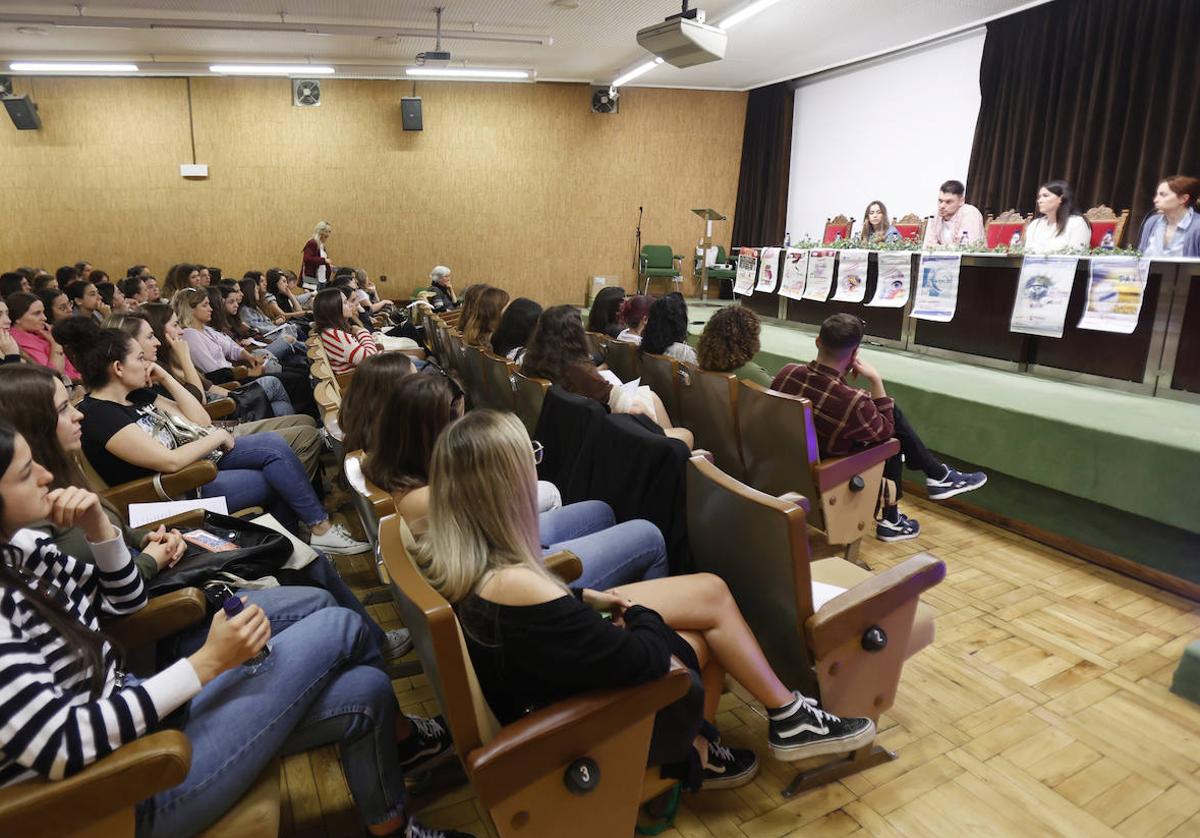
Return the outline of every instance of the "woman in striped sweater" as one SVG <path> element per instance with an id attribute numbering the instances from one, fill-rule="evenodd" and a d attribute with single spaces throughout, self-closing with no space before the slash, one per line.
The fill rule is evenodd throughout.
<path id="1" fill-rule="evenodd" d="M 377 354 L 380 350 L 369 332 L 356 322 L 357 306 L 347 288 L 328 288 L 318 292 L 313 308 L 314 324 L 319 333 L 322 344 L 329 359 L 332 371 L 336 374 L 350 372 L 367 357 Z"/>
<path id="2" fill-rule="evenodd" d="M 241 797 L 275 755 L 337 742 L 350 788 L 371 834 L 419 837 L 462 834 L 426 830 L 405 814 L 403 771 L 449 750 L 448 738 L 440 724 L 399 714 L 391 684 L 360 617 L 344 608 L 324 608 L 302 618 L 272 640 L 273 655 L 256 669 L 239 666 L 270 641 L 271 625 L 260 608 L 252 604 L 231 620 L 218 612 L 203 648 L 143 681 L 122 671 L 122 660 L 100 630 L 99 616 L 135 613 L 147 603 L 141 577 L 95 494 L 76 487 L 48 491 L 53 476 L 33 459 L 28 443 L 5 422 L 0 425 L 0 691 L 9 698 L 0 705 L 0 787 L 35 778 L 61 780 L 150 731 L 175 726 L 187 734 L 192 746 L 190 770 L 182 784 L 142 801 L 137 808 L 138 836 L 194 835 L 215 821 Z M 80 527 L 91 545 L 95 566 L 64 556 L 48 538 L 25 527 L 44 518 L 61 527 Z"/>

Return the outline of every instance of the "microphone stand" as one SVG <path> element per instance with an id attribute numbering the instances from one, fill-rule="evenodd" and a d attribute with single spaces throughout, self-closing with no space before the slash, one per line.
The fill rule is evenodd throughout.
<path id="1" fill-rule="evenodd" d="M 641 229 L 644 207 L 639 205 L 639 213 L 638 220 L 635 232 L 635 246 L 633 263 L 633 267 L 635 271 L 635 291 L 636 289 L 636 280 L 640 275 L 640 265 L 642 241 L 642 233 Z"/>

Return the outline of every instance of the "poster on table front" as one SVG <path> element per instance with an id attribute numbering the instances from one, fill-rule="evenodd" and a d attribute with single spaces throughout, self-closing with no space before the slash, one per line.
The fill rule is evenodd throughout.
<path id="1" fill-rule="evenodd" d="M 827 300 L 832 289 L 835 269 L 837 252 L 832 250 L 815 250 L 810 253 L 805 289 L 801 298 L 823 302 Z"/>
<path id="2" fill-rule="evenodd" d="M 743 247 L 739 249 L 734 290 L 735 295 L 747 296 L 752 295 L 757 271 L 758 259 L 758 249 Z"/>
<path id="3" fill-rule="evenodd" d="M 910 316 L 914 318 L 940 322 L 948 322 L 952 320 L 956 309 L 961 259 L 961 253 L 926 253 L 922 255 L 918 272 L 918 282 Z"/>
<path id="4" fill-rule="evenodd" d="M 876 307 L 885 307 L 902 308 L 908 303 L 911 278 L 911 251 L 881 251 L 878 255 L 878 276 L 875 295 L 866 305 Z"/>
<path id="5" fill-rule="evenodd" d="M 1129 334 L 1136 329 L 1144 299 L 1150 262 L 1132 257 L 1098 257 L 1091 259 L 1089 280 L 1084 310 L 1077 328 Z"/>
<path id="6" fill-rule="evenodd" d="M 774 247 L 768 247 L 761 250 L 760 263 L 758 273 L 758 280 L 755 290 L 761 292 L 771 293 L 775 291 L 778 278 L 780 248 Z"/>
<path id="7" fill-rule="evenodd" d="M 1078 257 L 1042 255 L 1026 255 L 1023 260 L 1009 331 L 1053 338 L 1062 338 L 1067 310 L 1078 264 Z"/>
<path id="8" fill-rule="evenodd" d="M 800 300 L 805 290 L 805 285 L 808 269 L 809 251 L 787 247 L 784 252 L 783 265 L 781 273 L 781 280 L 779 295 L 787 298 Z"/>
<path id="9" fill-rule="evenodd" d="M 832 299 L 838 301 L 861 303 L 865 296 L 868 265 L 868 250 L 843 250 L 839 254 L 836 284 L 836 289 Z"/>

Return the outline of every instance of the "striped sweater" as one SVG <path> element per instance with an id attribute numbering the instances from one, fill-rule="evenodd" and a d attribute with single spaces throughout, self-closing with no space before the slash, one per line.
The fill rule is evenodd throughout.
<path id="1" fill-rule="evenodd" d="M 59 779 L 71 775 L 129 741 L 135 740 L 198 692 L 201 684 L 191 664 L 184 658 L 152 677 L 133 686 L 118 686 L 117 656 L 107 642 L 104 646 L 105 683 L 100 698 L 91 699 L 88 672 L 77 672 L 62 640 L 19 591 L 0 586 L 0 787 L 36 777 Z M 100 615 L 129 614 L 142 608 L 147 600 L 141 579 L 119 534 L 113 540 L 91 545 L 95 566 L 59 553 L 50 537 L 32 530 L 21 530 L 9 542 L 20 551 L 19 570 L 42 588 L 57 591 L 60 602 L 83 624 L 98 630 Z"/>
<path id="2" fill-rule="evenodd" d="M 323 329 L 320 334 L 321 341 L 329 360 L 332 371 L 336 374 L 350 372 L 367 357 L 376 354 L 380 351 L 371 334 L 364 330 L 353 333 L 338 329 Z"/>

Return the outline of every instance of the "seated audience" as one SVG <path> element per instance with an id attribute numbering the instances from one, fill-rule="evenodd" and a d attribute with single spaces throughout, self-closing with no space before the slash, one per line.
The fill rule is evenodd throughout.
<path id="1" fill-rule="evenodd" d="M 1039 216 L 1030 223 L 1026 231 L 1024 248 L 1025 252 L 1035 254 L 1049 254 L 1071 249 L 1090 248 L 1091 228 L 1084 216 L 1077 212 L 1072 187 L 1064 180 L 1051 180 L 1041 185 L 1036 199 Z"/>
<path id="2" fill-rule="evenodd" d="M 122 293 L 131 309 L 135 309 L 144 303 L 149 301 L 147 293 L 146 283 L 145 279 L 140 276 L 128 276 L 118 283 Z"/>
<path id="3" fill-rule="evenodd" d="M 1174 175 L 1164 179 L 1158 186 L 1154 199 L 1155 213 L 1149 214 L 1143 222 L 1139 242 L 1139 249 L 1145 257 L 1200 258 L 1200 223 L 1197 211 L 1200 206 L 1200 179 L 1183 175 Z"/>
<path id="4" fill-rule="evenodd" d="M 474 305 L 469 312 L 464 311 L 461 327 L 464 344 L 489 349 L 491 336 L 499 324 L 504 310 L 510 299 L 508 292 L 500 288 L 490 287 L 481 292 L 477 297 Z"/>
<path id="5" fill-rule="evenodd" d="M 18 292 L 9 296 L 6 300 L 12 325 L 11 335 L 23 354 L 32 362 L 66 375 L 72 381 L 79 381 L 79 374 L 72 363 L 67 359 L 63 349 L 55 339 L 47 322 L 44 303 L 35 296 Z"/>
<path id="6" fill-rule="evenodd" d="M 78 261 L 73 265 L 79 275 L 79 279 L 96 283 L 100 281 L 99 279 L 93 279 L 91 275 L 94 269 L 90 263 L 86 261 Z"/>
<path id="7" fill-rule="evenodd" d="M 83 280 L 78 280 L 67 287 L 66 293 L 74 308 L 74 313 L 93 318 L 98 322 L 108 313 L 108 307 L 104 302 L 94 284 Z"/>
<path id="8" fill-rule="evenodd" d="M 473 315 L 473 310 L 477 302 L 479 296 L 484 291 L 491 287 L 484 283 L 474 283 L 466 288 L 463 293 L 461 298 L 460 315 L 458 321 L 458 330 L 461 332 L 464 325 Z"/>
<path id="9" fill-rule="evenodd" d="M 73 266 L 62 266 L 56 270 L 55 276 L 58 286 L 65 291 L 70 284 L 79 280 L 80 276 L 78 269 Z"/>
<path id="10" fill-rule="evenodd" d="M 459 306 L 460 302 L 454 291 L 451 278 L 451 269 L 443 265 L 439 265 L 434 267 L 430 275 L 430 286 L 433 292 L 428 296 L 428 301 L 435 311 L 449 310 Z"/>
<path id="11" fill-rule="evenodd" d="M 259 299 L 264 299 L 264 306 L 263 310 L 272 320 L 276 320 L 280 317 L 287 319 L 309 318 L 309 313 L 305 311 L 301 300 L 293 293 L 289 275 L 280 268 L 271 268 L 265 273 L 267 295 Z M 273 313 L 277 309 L 277 314 Z"/>
<path id="12" fill-rule="evenodd" d="M 318 333 L 333 372 L 339 374 L 350 372 L 364 360 L 380 351 L 370 332 L 356 321 L 356 305 L 346 289 L 336 288 L 326 288 L 318 292 L 313 310 L 314 326 Z"/>
<path id="13" fill-rule="evenodd" d="M 369 549 L 367 544 L 354 540 L 343 526 L 332 523 L 317 497 L 298 458 L 277 433 L 259 433 L 235 439 L 229 432 L 208 427 L 209 417 L 201 404 L 172 376 L 155 363 L 148 363 L 140 345 L 122 330 L 102 328 L 89 319 L 76 317 L 54 327 L 79 369 L 88 394 L 78 405 L 83 415 L 83 452 L 99 476 L 111 486 L 163 472 L 172 472 L 203 459 L 216 460 L 218 476 L 199 490 L 204 497 L 225 496 L 230 511 L 251 506 L 266 506 L 285 527 L 299 520 L 310 529 L 312 547 L 332 553 L 358 553 Z M 200 426 L 204 433 L 185 443 L 171 428 L 170 415 L 181 417 L 187 424 Z M 162 384 L 171 398 L 161 396 L 149 387 Z"/>
<path id="14" fill-rule="evenodd" d="M 289 364 L 306 367 L 306 347 L 290 334 L 277 334 L 272 337 L 267 337 L 245 323 L 239 314 L 244 298 L 240 287 L 232 282 L 222 282 L 215 286 L 210 286 L 208 290 L 210 305 L 213 309 L 212 327 L 257 355 L 265 358 L 277 360 L 280 364 Z"/>
<path id="15" fill-rule="evenodd" d="M 687 342 L 687 305 L 681 294 L 673 292 L 655 300 L 650 307 L 640 344 L 642 352 L 670 357 L 680 361 L 695 364 L 697 360 L 695 351 Z"/>
<path id="16" fill-rule="evenodd" d="M 302 324 L 291 322 L 283 316 L 273 319 L 264 312 L 261 297 L 265 294 L 266 284 L 265 276 L 260 271 L 250 271 L 237 283 L 242 296 L 237 315 L 244 324 L 262 335 L 288 335 L 298 338 L 302 337 L 301 332 Z"/>
<path id="17" fill-rule="evenodd" d="M 200 287 L 200 273 L 196 265 L 188 263 L 178 263 L 169 268 L 162 290 L 167 299 L 172 299 L 182 289 Z"/>
<path id="18" fill-rule="evenodd" d="M 377 287 L 371 280 L 365 269 L 361 268 L 352 268 L 355 285 L 359 299 L 367 305 L 371 314 L 376 314 L 389 308 L 394 307 L 395 303 L 391 300 L 383 299 L 379 296 Z"/>
<path id="19" fill-rule="evenodd" d="M 193 744 L 185 781 L 138 804 L 137 833 L 148 838 L 196 833 L 213 823 L 250 788 L 267 765 L 286 748 L 338 743 L 348 784 L 370 834 L 431 838 L 463 835 L 427 830 L 405 812 L 404 772 L 450 750 L 444 727 L 434 720 L 410 719 L 399 712 L 392 686 L 359 614 L 330 606 L 302 616 L 272 639 L 269 618 L 253 603 L 232 620 L 217 612 L 201 649 L 145 680 L 124 677 L 117 652 L 101 632 L 99 614 L 131 614 L 146 606 L 146 591 L 124 543 L 103 513 L 99 497 L 74 486 L 47 491 L 54 477 L 32 458 L 29 444 L 7 424 L 0 426 L 0 551 L 0 633 L 13 640 L 0 652 L 0 680 L 10 687 L 11 697 L 0 711 L 0 786 L 35 779 L 58 781 L 160 726 L 170 715 Z M 82 530 L 100 573 L 64 554 L 28 526 L 38 520 Z M 270 638 L 274 654 L 252 674 L 238 666 L 262 649 Z M 76 711 L 47 714 L 37 709 L 59 705 Z M 62 665 L 64 658 L 81 662 L 79 667 Z M 172 714 L 186 704 L 187 714 Z"/>
<path id="20" fill-rule="evenodd" d="M 504 311 L 498 326 L 491 336 L 491 351 L 495 354 L 518 362 L 522 359 L 526 346 L 543 311 L 542 306 L 536 302 L 527 298 L 520 297 L 512 300 Z"/>
<path id="21" fill-rule="evenodd" d="M 640 345 L 648 316 L 653 300 L 650 296 L 634 294 L 624 298 L 619 311 L 619 323 L 625 327 L 617 334 L 618 340 Z"/>
<path id="22" fill-rule="evenodd" d="M 22 274 L 17 272 L 7 272 L 0 275 L 0 299 L 3 299 L 14 293 L 30 293 L 30 283 L 28 278 Z"/>
<path id="23" fill-rule="evenodd" d="M 0 364 L 17 364 L 21 363 L 20 349 L 12 335 L 12 322 L 10 318 L 7 303 L 0 299 Z"/>
<path id="24" fill-rule="evenodd" d="M 414 375 L 392 382 L 377 418 L 363 472 L 376 486 L 393 494 L 397 509 L 414 537 L 423 538 L 429 531 L 428 511 L 430 488 L 429 468 L 435 442 L 452 421 L 463 414 L 463 400 L 446 377 L 434 375 Z M 578 556 L 583 564 L 582 585 L 601 587 L 667 575 L 666 545 L 658 528 L 644 519 L 617 523 L 612 509 L 601 501 L 586 501 L 540 512 L 538 520 L 540 544 L 546 555 L 566 549 Z M 535 484 L 534 491 L 540 497 L 543 491 Z"/>
<path id="25" fill-rule="evenodd" d="M 34 295 L 42 301 L 48 322 L 52 325 L 74 315 L 74 309 L 69 298 L 66 293 L 59 290 L 55 287 L 45 287 Z"/>
<path id="26" fill-rule="evenodd" d="M 669 709 L 657 719 L 659 753 L 650 755 L 650 764 L 681 763 L 688 787 L 732 788 L 751 782 L 759 763 L 753 751 L 724 747 L 713 724 L 726 672 L 767 708 L 767 743 L 776 760 L 793 761 L 824 754 L 849 752 L 872 742 L 876 730 L 871 719 L 840 718 L 819 709 L 816 702 L 785 686 L 771 668 L 724 582 L 716 575 L 700 574 L 637 582 L 602 591 L 577 582 L 571 590 L 543 567 L 533 500 L 535 473 L 529 438 L 515 416 L 482 409 L 450 425 L 435 445 L 430 467 L 429 536 L 417 549 L 417 559 L 433 586 L 455 606 L 484 697 L 502 725 L 512 723 L 528 713 L 588 690 L 636 685 L 665 675 L 674 657 L 690 668 L 706 687 L 702 708 L 691 703 L 686 724 Z"/>
<path id="27" fill-rule="evenodd" d="M 100 296 L 104 307 L 108 308 L 108 313 L 126 313 L 130 312 L 130 307 L 120 287 L 113 283 L 107 281 L 96 284 L 96 289 Z M 93 276 L 102 272 L 94 269 Z"/>
<path id="28" fill-rule="evenodd" d="M 880 201 L 872 201 L 864 211 L 864 220 L 860 237 L 864 242 L 875 243 L 892 242 L 901 240 L 898 229 L 890 222 L 886 206 Z"/>
<path id="29" fill-rule="evenodd" d="M 345 451 L 370 451 L 373 445 L 372 436 L 373 428 L 383 410 L 390 391 L 404 378 L 416 372 L 409 356 L 401 352 L 382 352 L 367 358 L 359 365 L 355 374 L 354 385 L 344 393 L 338 415 L 338 423 L 343 434 L 343 446 Z"/>
<path id="30" fill-rule="evenodd" d="M 733 373 L 740 379 L 753 381 L 765 387 L 771 387 L 772 378 L 764 369 L 752 360 L 760 349 L 760 336 L 761 327 L 758 317 L 752 310 L 740 305 L 732 305 L 719 309 L 706 324 L 698 342 L 696 352 L 699 367 L 704 370 Z"/>
<path id="31" fill-rule="evenodd" d="M 947 180 L 939 189 L 937 212 L 927 227 L 924 240 L 924 247 L 961 245 L 985 240 L 983 218 L 979 210 L 972 205 L 965 203 L 965 186 L 958 180 Z"/>
<path id="32" fill-rule="evenodd" d="M 824 320 L 816 341 L 818 358 L 806 365 L 788 364 L 775 376 L 771 389 L 808 399 L 812 404 L 812 414 L 822 458 L 843 456 L 895 437 L 901 443 L 901 452 L 885 462 L 882 517 L 877 526 L 877 537 L 884 542 L 901 541 L 916 538 L 920 529 L 917 521 L 899 512 L 898 502 L 902 496 L 902 467 L 924 472 L 930 500 L 943 500 L 983 487 L 988 477 L 982 472 L 966 473 L 958 471 L 934 457 L 885 391 L 881 375 L 858 353 L 864 333 L 863 320 L 850 314 L 834 314 Z M 865 379 L 870 393 L 847 384 L 850 375 Z"/>
<path id="33" fill-rule="evenodd" d="M 598 292 L 592 302 L 587 321 L 587 331 L 605 335 L 611 338 L 617 338 L 622 330 L 619 317 L 622 305 L 626 295 L 623 288 L 615 286 L 606 286 Z"/>
<path id="34" fill-rule="evenodd" d="M 196 264 L 196 268 L 198 273 L 198 287 L 205 288 L 209 287 L 212 283 L 210 270 L 208 266 Z"/>
<path id="35" fill-rule="evenodd" d="M 161 302 L 161 290 L 157 278 L 151 275 L 146 275 L 142 277 L 145 284 L 146 294 L 146 302 Z"/>
<path id="36" fill-rule="evenodd" d="M 18 269 L 19 272 L 31 277 L 30 281 L 32 285 L 33 292 L 36 293 L 46 288 L 58 289 L 57 277 L 38 267 L 37 269 Z"/>
<path id="37" fill-rule="evenodd" d="M 136 264 L 127 269 L 126 277 L 138 277 L 144 279 L 152 274 L 147 265 Z"/>
<path id="38" fill-rule="evenodd" d="M 161 302 L 149 302 L 142 307 L 141 313 L 149 324 L 158 343 L 153 357 L 147 351 L 147 358 L 155 361 L 187 388 L 199 400 L 228 397 L 229 391 L 209 382 L 199 373 L 191 359 L 189 346 L 183 338 L 183 331 L 175 311 L 169 304 Z"/>

